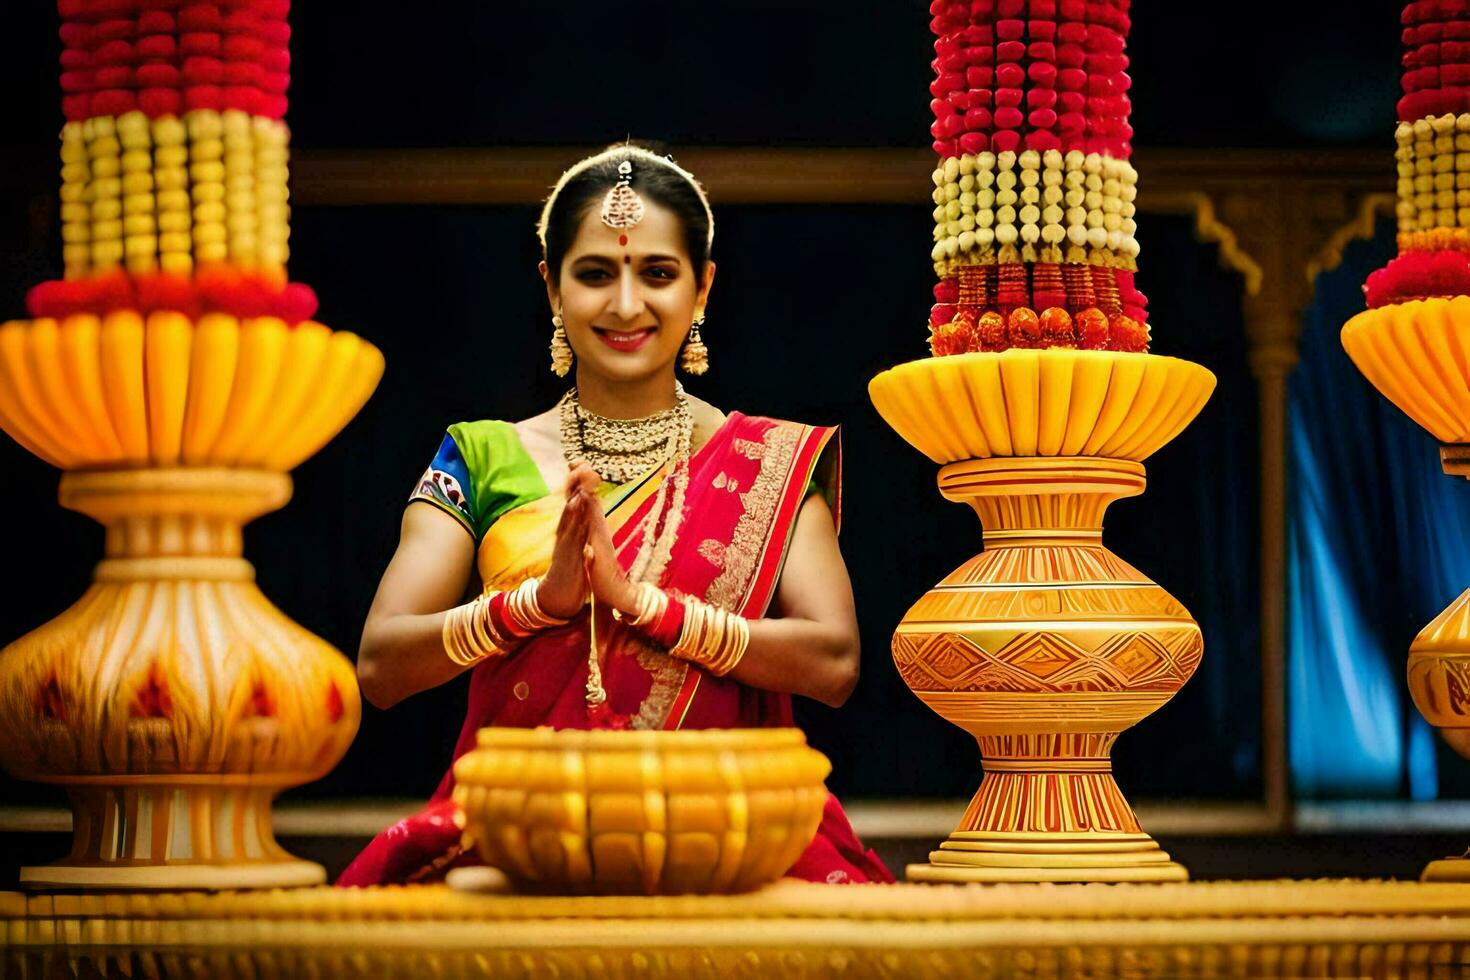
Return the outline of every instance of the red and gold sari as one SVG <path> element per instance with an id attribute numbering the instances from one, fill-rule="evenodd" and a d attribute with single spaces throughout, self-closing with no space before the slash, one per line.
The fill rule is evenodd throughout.
<path id="1" fill-rule="evenodd" d="M 756 619 L 764 616 L 772 601 L 798 513 L 821 461 L 831 459 L 827 478 L 836 518 L 841 466 L 833 430 L 734 413 L 691 459 L 686 508 L 661 586 Z M 790 695 L 763 691 L 706 672 L 650 646 L 635 630 L 600 616 L 597 633 L 605 648 L 602 670 L 608 713 L 618 726 L 651 729 L 769 727 L 793 725 Z M 482 662 L 472 671 L 467 715 L 454 752 L 455 759 L 473 747 L 477 730 L 486 726 L 582 729 L 599 726 L 585 705 L 589 644 L 587 612 L 566 626 L 532 637 L 506 655 Z M 444 777 L 427 807 L 379 835 L 341 875 L 339 886 L 435 880 L 455 865 L 474 863 L 473 854 L 464 853 L 453 818 L 452 769 Z M 501 516 L 485 533 L 476 560 L 485 587 L 507 589 L 547 568 L 562 498 L 553 493 Z M 829 796 L 817 836 L 787 875 L 828 883 L 894 880 L 878 857 L 862 847 L 835 797 Z M 629 568 L 642 542 L 641 527 L 663 472 L 608 490 L 604 502 L 621 564 Z"/>

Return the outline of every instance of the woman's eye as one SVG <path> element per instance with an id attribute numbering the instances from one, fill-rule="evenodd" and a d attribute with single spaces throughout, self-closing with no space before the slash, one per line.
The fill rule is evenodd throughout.
<path id="1" fill-rule="evenodd" d="M 667 281 L 677 278 L 677 273 L 664 267 L 654 266 L 646 270 L 646 274 L 654 278 Z"/>
<path id="2" fill-rule="evenodd" d="M 593 268 L 580 271 L 577 274 L 577 279 L 582 282 L 592 282 L 605 280 L 611 277 L 607 270 Z"/>

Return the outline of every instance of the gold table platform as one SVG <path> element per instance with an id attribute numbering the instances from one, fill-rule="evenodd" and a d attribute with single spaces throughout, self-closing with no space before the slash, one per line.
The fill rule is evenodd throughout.
<path id="1" fill-rule="evenodd" d="M 1350 880 L 1282 881 L 1134 885 L 825 886 L 785 881 L 753 894 L 733 897 L 587 898 L 470 895 L 433 885 L 344 890 L 321 887 L 265 892 L 84 895 L 0 893 L 0 942 L 5 977 L 385 977 L 542 976 L 604 978 L 640 976 L 1058 977 L 1373 976 L 1446 977 L 1470 975 L 1470 885 Z"/>

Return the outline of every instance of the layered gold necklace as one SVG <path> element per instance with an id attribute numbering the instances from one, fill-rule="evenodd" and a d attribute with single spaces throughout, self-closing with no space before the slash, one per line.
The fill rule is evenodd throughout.
<path id="1" fill-rule="evenodd" d="M 570 465 L 584 461 L 606 481 L 623 483 L 647 473 L 659 465 L 679 457 L 681 440 L 686 458 L 692 429 L 692 417 L 687 396 L 676 382 L 676 402 L 671 408 L 640 419 L 614 419 L 595 414 L 581 405 L 575 388 L 569 390 L 560 402 L 560 433 L 563 452 Z"/>

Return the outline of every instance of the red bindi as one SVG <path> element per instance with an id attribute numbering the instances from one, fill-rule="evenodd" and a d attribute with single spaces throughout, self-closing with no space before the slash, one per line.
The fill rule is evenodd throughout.
<path id="1" fill-rule="evenodd" d="M 619 238 L 619 242 L 620 246 L 626 246 L 628 243 L 628 236 L 625 234 L 620 234 Z"/>

